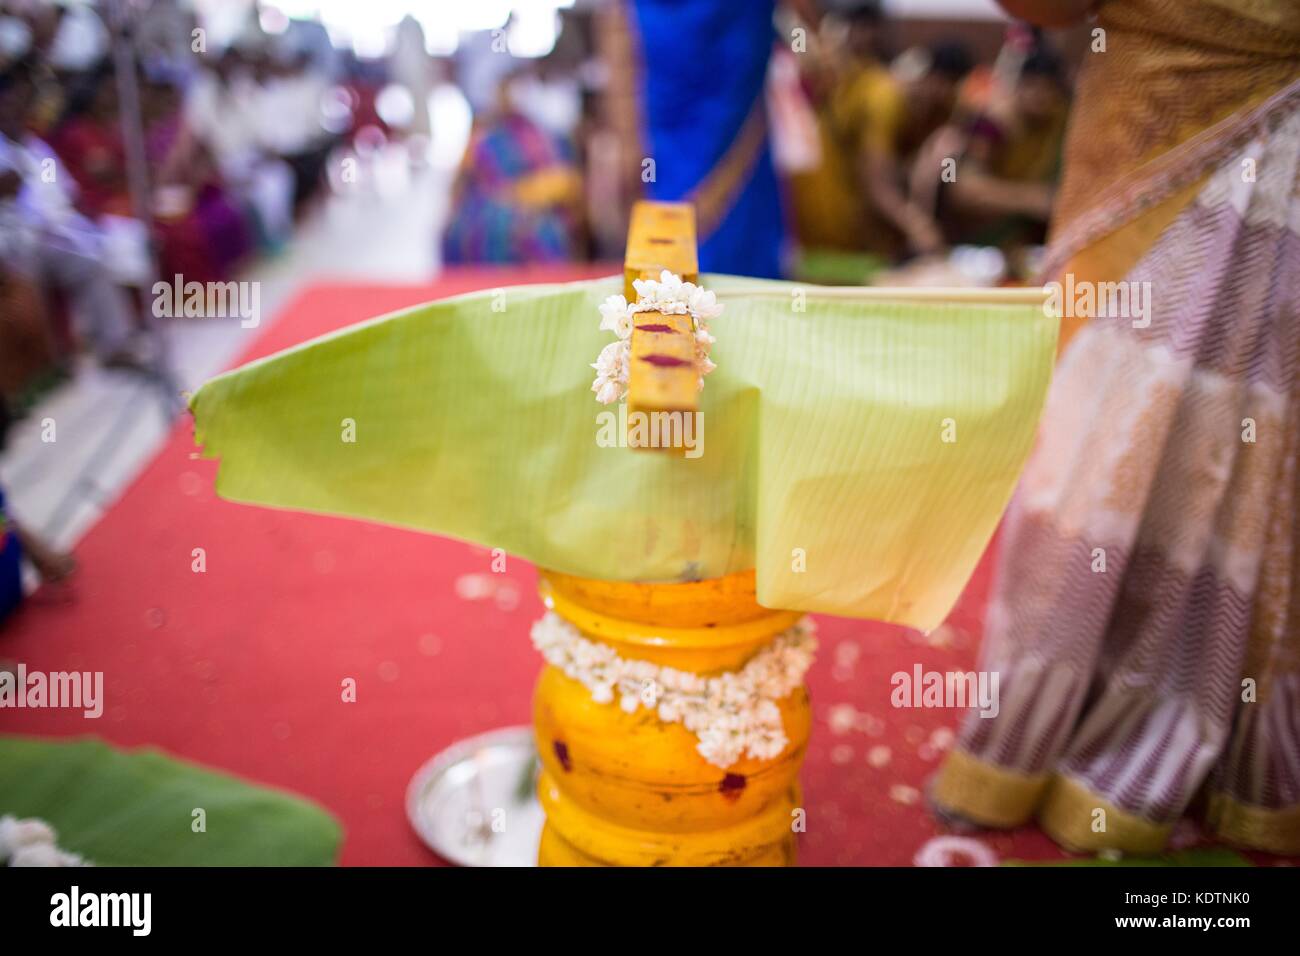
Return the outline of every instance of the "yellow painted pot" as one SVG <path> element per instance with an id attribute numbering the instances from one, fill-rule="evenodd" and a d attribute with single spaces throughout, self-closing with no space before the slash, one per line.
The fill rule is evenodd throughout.
<path id="1" fill-rule="evenodd" d="M 794 861 L 794 822 L 800 818 L 797 776 L 809 736 L 811 716 L 807 692 L 801 686 L 778 703 L 788 744 L 771 760 L 744 758 L 724 769 L 707 761 L 697 752 L 698 738 L 680 724 L 662 722 L 648 706 L 626 713 L 617 702 L 597 703 L 584 685 L 548 665 L 541 674 L 534 696 L 534 726 L 542 767 L 538 794 L 547 816 L 539 853 L 540 865 L 791 865 Z M 707 675 L 736 670 L 801 618 L 799 613 L 763 609 L 754 598 L 754 572 L 683 584 L 640 584 L 597 581 L 542 571 L 539 587 L 545 603 L 589 639 L 610 645 L 620 656 Z"/>

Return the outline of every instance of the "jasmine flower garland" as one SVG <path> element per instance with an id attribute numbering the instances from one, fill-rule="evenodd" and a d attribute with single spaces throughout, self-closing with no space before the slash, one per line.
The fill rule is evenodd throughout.
<path id="1" fill-rule="evenodd" d="M 79 855 L 62 850 L 56 845 L 57 835 L 52 827 L 44 821 L 36 818 L 18 819 L 11 815 L 0 816 L 0 864 L 6 864 L 11 867 L 77 867 L 89 865 Z"/>
<path id="2" fill-rule="evenodd" d="M 717 367 L 709 357 L 711 346 L 717 340 L 708 332 L 707 322 L 722 313 L 724 307 L 717 302 L 715 294 L 664 269 L 659 280 L 647 279 L 634 281 L 633 285 L 639 299 L 630 305 L 623 295 L 610 296 L 599 307 L 601 317 L 600 330 L 614 332 L 619 339 L 604 347 L 593 366 L 597 374 L 592 386 L 598 401 L 608 404 L 625 397 L 628 382 L 631 338 L 635 313 L 651 311 L 667 314 L 691 316 L 695 339 L 695 363 L 699 378 L 699 388 L 703 388 L 703 378 Z"/>
<path id="3" fill-rule="evenodd" d="M 804 618 L 748 661 L 740 670 L 709 677 L 620 656 L 610 646 L 584 638 L 578 629 L 551 610 L 532 626 L 532 642 L 547 662 L 589 689 L 597 703 L 611 703 L 617 695 L 621 709 L 632 714 L 640 705 L 652 708 L 665 723 L 681 723 L 699 738 L 698 752 L 710 763 L 725 769 L 745 755 L 758 759 L 775 759 L 788 744 L 777 702 L 796 690 L 810 666 L 816 646 L 811 619 Z"/>

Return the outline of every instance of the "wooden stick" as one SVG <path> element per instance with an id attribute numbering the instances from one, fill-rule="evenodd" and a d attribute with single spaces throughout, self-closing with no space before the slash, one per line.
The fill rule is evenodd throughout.
<path id="1" fill-rule="evenodd" d="M 631 339 L 628 390 L 628 444 L 633 447 L 647 447 L 634 440 L 634 414 L 664 412 L 690 414 L 699 410 L 698 374 L 694 359 L 695 350 L 694 331 L 690 316 L 647 312 L 636 314 Z M 693 206 L 681 203 L 642 202 L 634 206 L 629 231 L 624 271 L 625 295 L 630 303 L 637 300 L 633 282 L 638 279 L 658 278 L 665 269 L 690 282 L 698 280 L 698 264 Z"/>

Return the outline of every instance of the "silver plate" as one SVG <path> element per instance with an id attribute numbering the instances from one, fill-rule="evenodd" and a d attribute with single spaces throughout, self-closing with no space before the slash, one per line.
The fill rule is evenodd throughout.
<path id="1" fill-rule="evenodd" d="M 544 816 L 535 794 L 537 760 L 532 728 L 526 725 L 498 729 L 458 741 L 428 761 L 412 778 L 406 797 L 408 819 L 419 836 L 431 849 L 450 862 L 466 866 L 535 866 Z"/>

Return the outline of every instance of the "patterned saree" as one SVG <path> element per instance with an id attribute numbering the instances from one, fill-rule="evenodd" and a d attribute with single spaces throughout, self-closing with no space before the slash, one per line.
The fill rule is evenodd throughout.
<path id="1" fill-rule="evenodd" d="M 938 810 L 981 824 L 1008 828 L 1036 818 L 1057 843 L 1078 850 L 1160 851 L 1186 810 L 1200 811 L 1208 831 L 1226 842 L 1274 853 L 1300 855 L 1300 471 L 1300 5 L 1293 0 L 1127 0 L 1102 4 L 1096 26 L 1104 30 L 1105 52 L 1091 52 L 1080 79 L 1045 277 L 1061 281 L 1150 283 L 1148 314 L 1064 319 L 1060 360 L 1033 455 L 1003 528 L 1000 563 L 986 626 L 983 668 L 1000 673 L 1001 707 L 992 719 L 971 714 L 931 793 Z"/>

